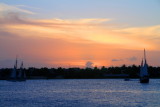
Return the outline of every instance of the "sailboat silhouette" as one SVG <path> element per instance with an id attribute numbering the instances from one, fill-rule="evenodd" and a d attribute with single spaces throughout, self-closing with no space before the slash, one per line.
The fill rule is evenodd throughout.
<path id="1" fill-rule="evenodd" d="M 16 57 L 16 60 L 13 70 L 12 70 L 10 75 L 8 79 L 10 81 L 16 82 L 17 81 L 26 81 L 26 76 L 25 72 L 23 68 L 23 61 L 21 64 L 20 69 L 17 69 L 17 65 L 18 61 Z"/>
<path id="2" fill-rule="evenodd" d="M 148 66 L 146 58 L 146 53 L 144 48 L 144 59 L 143 59 L 142 59 L 140 71 L 140 83 L 149 83 L 149 77 L 148 70 Z M 143 61 L 144 60 L 144 63 Z"/>

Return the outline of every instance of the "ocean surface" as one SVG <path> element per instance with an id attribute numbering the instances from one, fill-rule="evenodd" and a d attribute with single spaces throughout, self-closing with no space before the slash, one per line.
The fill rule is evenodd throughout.
<path id="1" fill-rule="evenodd" d="M 51 80 L 28 80 L 25 82 L 12 82 L 1 80 L 0 83 L 0 107 L 160 107 L 160 79 L 150 79 L 150 83 L 148 84 L 143 84 L 139 83 L 138 79 L 134 79 L 129 81 L 125 81 L 122 79 L 53 79 Z"/>

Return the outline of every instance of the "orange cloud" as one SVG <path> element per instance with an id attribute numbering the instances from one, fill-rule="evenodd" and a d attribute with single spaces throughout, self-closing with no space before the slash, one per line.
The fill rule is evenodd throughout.
<path id="1" fill-rule="evenodd" d="M 147 30 L 149 32 L 146 34 L 144 32 L 142 37 L 140 34 L 143 34 L 139 32 L 137 32 L 141 30 L 141 28 L 133 29 L 134 28 L 119 29 L 113 28 L 109 28 L 109 26 L 106 26 L 102 23 L 107 23 L 104 21 L 108 21 L 110 19 L 90 19 L 70 20 L 55 19 L 47 20 L 29 20 L 19 19 L 20 21 L 16 23 L 12 24 L 3 24 L 3 28 L 5 28 L 7 32 L 8 31 L 19 35 L 22 35 L 21 33 L 27 32 L 27 36 L 31 35 L 34 36 L 44 37 L 51 38 L 58 38 L 70 40 L 72 42 L 74 41 L 72 40 L 79 41 L 75 39 L 83 39 L 87 41 L 105 44 L 111 44 L 120 45 L 124 48 L 128 48 L 139 49 L 145 47 L 149 49 L 154 49 L 154 46 L 151 41 L 142 38 L 149 36 L 147 35 L 149 34 L 155 34 L 155 35 L 159 33 L 156 29 L 155 33 L 154 30 L 149 31 L 150 28 L 142 28 Z M 26 35 L 24 34 L 23 34 L 24 37 Z M 35 33 L 36 31 L 36 35 L 34 35 Z M 10 20 L 13 21 L 13 20 L 14 19 Z"/>
<path id="2" fill-rule="evenodd" d="M 13 12 L 4 15 L 0 17 L 0 46 L 4 56 L 8 53 L 7 57 L 13 55 L 19 54 L 23 56 L 28 64 L 27 66 L 38 66 L 37 62 L 38 63 L 43 63 L 38 65 L 59 66 L 79 66 L 84 67 L 87 61 L 90 61 L 94 63 L 94 66 L 108 66 L 112 65 L 133 64 L 139 64 L 139 60 L 130 61 L 125 59 L 129 58 L 133 58 L 135 55 L 137 59 L 141 59 L 141 51 L 144 47 L 148 50 L 159 50 L 157 46 L 159 46 L 159 38 L 160 30 L 159 32 L 160 25 L 154 26 L 144 27 L 126 28 L 120 28 L 118 24 L 115 28 L 115 26 L 108 25 L 107 22 L 112 20 L 110 19 L 76 19 L 72 20 L 62 19 L 33 19 L 25 18 L 17 13 Z M 113 59 L 124 59 L 120 61 L 113 61 Z M 23 10 L 18 11 L 29 13 Z"/>

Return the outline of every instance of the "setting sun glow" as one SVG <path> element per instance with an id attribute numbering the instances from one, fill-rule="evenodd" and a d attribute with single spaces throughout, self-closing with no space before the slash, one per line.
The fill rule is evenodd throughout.
<path id="1" fill-rule="evenodd" d="M 120 66 L 124 64 L 129 65 L 136 64 L 138 66 L 143 55 L 143 49 L 146 48 L 147 52 L 148 61 L 150 65 L 159 65 L 160 59 L 160 47 L 159 49 L 160 41 L 160 24 L 158 18 L 160 18 L 160 13 L 156 10 L 154 12 L 154 8 L 147 13 L 140 7 L 132 7 L 141 9 L 136 14 L 141 16 L 136 16 L 134 15 L 135 9 L 129 9 L 128 5 L 130 5 L 133 3 L 126 2 L 129 4 L 117 4 L 122 10 L 117 10 L 111 7 L 108 7 L 108 4 L 115 4 L 110 1 L 99 2 L 95 7 L 90 5 L 88 4 L 92 2 L 86 1 L 88 5 L 88 10 L 84 11 L 80 11 L 83 2 L 79 4 L 69 4 L 66 6 L 59 8 L 60 3 L 56 2 L 58 5 L 53 9 L 51 5 L 47 5 L 50 6 L 43 11 L 43 3 L 37 4 L 34 6 L 28 3 L 24 2 L 19 3 L 17 2 L 10 3 L 3 1 L 5 2 L 0 2 L 0 50 L 1 48 L 0 57 L 1 67 L 12 67 L 16 54 L 25 62 L 25 66 L 28 67 L 32 66 L 39 67 L 45 67 L 43 66 L 52 67 L 85 67 L 87 62 L 89 61 L 93 63 L 93 66 L 101 67 L 102 66 Z M 97 10 L 94 9 L 101 4 L 105 10 L 103 12 L 99 6 Z M 147 19 L 151 14 L 153 18 L 149 20 Z M 132 16 L 132 17 L 124 15 L 125 12 Z M 148 5 L 143 4 L 143 7 L 147 8 Z M 69 7 L 72 5 L 76 5 L 79 7 Z M 93 11 L 99 12 L 99 14 L 94 14 Z M 119 14 L 115 14 L 114 11 L 119 11 Z M 25 5 L 27 6 L 18 6 L 21 4 Z M 49 10 L 49 7 L 52 8 L 53 11 Z M 125 21 L 124 22 L 125 18 L 130 19 Z M 157 18 L 154 21 L 154 17 L 159 17 Z M 144 16 L 142 15 L 140 14 L 144 12 Z M 160 8 L 156 5 L 155 8 Z M 96 4 L 94 0 L 93 4 Z M 125 7 L 126 11 L 123 10 Z M 102 15 L 101 12 L 104 14 L 106 15 Z M 111 11 L 106 10 L 110 9 Z"/>

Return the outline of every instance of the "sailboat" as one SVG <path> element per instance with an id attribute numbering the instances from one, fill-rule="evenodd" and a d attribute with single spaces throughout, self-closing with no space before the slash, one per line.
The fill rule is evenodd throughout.
<path id="1" fill-rule="evenodd" d="M 26 75 L 23 69 L 23 61 L 21 64 L 20 70 L 18 71 L 17 80 L 18 81 L 25 81 L 26 79 Z"/>
<path id="2" fill-rule="evenodd" d="M 149 83 L 149 77 L 148 70 L 148 66 L 146 58 L 145 48 L 144 50 L 144 58 L 142 59 L 140 71 L 140 83 Z M 143 63 L 143 61 L 144 61 L 144 62 Z"/>
<path id="3" fill-rule="evenodd" d="M 14 81 L 12 82 L 21 81 L 26 81 L 26 75 L 24 70 L 23 69 L 23 61 L 21 64 L 20 69 L 17 69 L 17 65 L 18 61 L 16 57 L 16 60 L 13 70 L 12 69 L 11 74 L 9 78 L 8 77 L 8 81 Z"/>
<path id="4" fill-rule="evenodd" d="M 16 81 L 17 73 L 17 57 L 16 60 L 13 70 L 12 69 L 11 74 L 9 78 L 8 77 L 8 81 Z"/>

